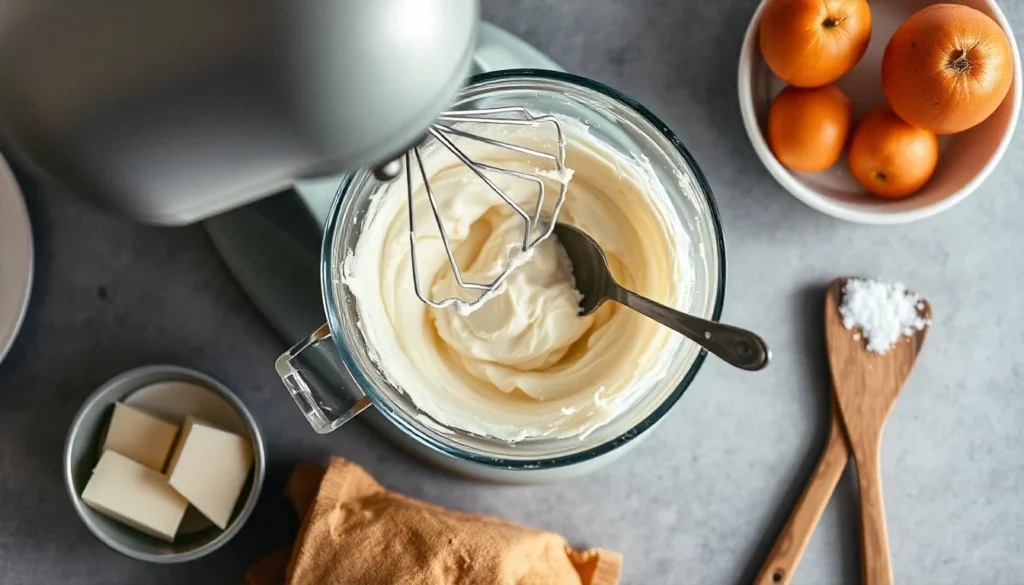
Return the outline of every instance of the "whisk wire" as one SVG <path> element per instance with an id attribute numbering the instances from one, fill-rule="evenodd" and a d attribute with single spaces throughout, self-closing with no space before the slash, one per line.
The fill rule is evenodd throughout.
<path id="1" fill-rule="evenodd" d="M 567 192 L 568 180 L 565 164 L 565 135 L 561 122 L 552 115 L 535 116 L 522 106 L 444 112 L 438 119 L 443 122 L 527 126 L 536 127 L 543 123 L 552 123 L 556 132 L 557 153 L 553 154 L 475 134 L 453 127 L 435 124 L 428 129 L 429 134 L 466 166 L 521 217 L 526 226 L 520 252 L 525 253 L 551 236 Z M 419 147 L 415 147 L 404 155 L 409 217 L 410 257 L 415 294 L 424 303 L 438 310 L 454 306 L 464 310 L 471 310 L 486 300 L 489 295 L 499 288 L 509 275 L 518 266 L 509 248 L 508 263 L 500 274 L 489 283 L 470 282 L 464 279 L 441 215 L 435 194 L 428 178 Z M 438 301 L 431 300 L 422 289 L 416 253 L 417 235 L 415 227 L 414 196 L 412 173 L 413 157 L 417 165 L 439 234 L 451 269 L 457 283 L 461 288 L 482 291 L 475 300 L 467 300 L 454 295 Z M 545 227 L 535 238 L 531 238 L 537 226 L 542 224 L 542 215 L 546 192 L 545 184 L 541 175 L 496 166 L 475 161 L 454 143 L 451 137 L 459 137 L 554 162 L 559 184 L 559 193 Z M 532 215 L 523 209 L 488 176 L 487 172 L 502 174 L 531 182 L 536 185 L 538 194 Z M 517 115 L 523 118 L 489 117 L 499 115 Z"/>
<path id="2" fill-rule="evenodd" d="M 509 143 L 504 142 L 462 131 L 455 128 L 444 126 L 438 124 L 431 127 L 441 132 L 469 139 L 475 141 L 525 154 L 536 157 L 552 161 L 556 160 L 555 155 Z"/>
<path id="3" fill-rule="evenodd" d="M 532 227 L 532 220 L 527 212 L 524 210 L 487 176 L 480 169 L 479 164 L 472 160 L 447 137 L 441 133 L 432 129 L 428 131 L 440 141 L 462 162 L 482 180 L 494 192 L 498 195 L 520 215 L 527 223 L 527 233 L 524 238 L 523 247 L 525 250 L 529 241 L 529 233 Z"/>

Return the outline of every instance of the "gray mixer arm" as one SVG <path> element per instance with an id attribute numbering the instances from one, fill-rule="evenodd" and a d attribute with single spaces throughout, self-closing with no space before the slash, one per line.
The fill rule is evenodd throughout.
<path id="1" fill-rule="evenodd" d="M 479 17 L 477 0 L 37 0 L 6 3 L 0 18 L 0 130 L 6 150 L 39 174 L 62 182 L 69 190 L 117 213 L 144 222 L 175 225 L 194 222 L 285 189 L 297 178 L 337 173 L 386 162 L 416 142 L 461 86 L 469 70 Z"/>

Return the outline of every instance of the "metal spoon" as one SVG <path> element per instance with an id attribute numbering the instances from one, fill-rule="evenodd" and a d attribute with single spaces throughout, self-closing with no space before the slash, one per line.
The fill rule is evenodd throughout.
<path id="1" fill-rule="evenodd" d="M 616 282 L 609 271 L 606 256 L 596 241 L 582 231 L 563 223 L 557 223 L 554 231 L 572 263 L 577 288 L 582 294 L 581 315 L 590 315 L 607 300 L 614 300 L 682 334 L 728 363 L 739 368 L 752 371 L 764 368 L 770 361 L 771 353 L 764 341 L 757 335 L 747 330 L 698 318 L 657 303 L 623 287 Z"/>

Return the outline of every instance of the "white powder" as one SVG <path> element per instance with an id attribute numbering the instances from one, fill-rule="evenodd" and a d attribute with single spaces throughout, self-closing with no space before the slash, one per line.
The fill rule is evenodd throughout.
<path id="1" fill-rule="evenodd" d="M 901 283 L 873 280 L 851 279 L 845 284 L 843 303 L 839 309 L 845 329 L 859 328 L 861 333 L 854 333 L 854 339 L 859 340 L 862 336 L 866 341 L 868 350 L 877 354 L 884 354 L 904 335 L 911 335 L 929 325 L 929 321 L 920 316 L 919 310 L 924 308 L 922 298 L 908 290 Z"/>

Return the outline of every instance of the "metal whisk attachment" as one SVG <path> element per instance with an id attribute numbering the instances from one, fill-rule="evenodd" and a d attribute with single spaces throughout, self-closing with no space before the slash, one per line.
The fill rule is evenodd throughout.
<path id="1" fill-rule="evenodd" d="M 524 107 L 503 107 L 497 108 L 444 112 L 428 130 L 429 134 L 463 163 L 492 191 L 514 210 L 523 220 L 525 227 L 521 250 L 524 254 L 551 236 L 566 195 L 568 182 L 565 176 L 565 137 L 562 123 L 552 115 L 535 116 Z M 464 279 L 455 257 L 452 245 L 439 212 L 437 201 L 426 172 L 419 147 L 415 147 L 404 155 L 409 211 L 410 253 L 414 286 L 417 297 L 430 307 L 441 309 L 454 306 L 463 311 L 469 311 L 485 301 L 491 292 L 498 288 L 518 265 L 511 256 L 504 270 L 490 283 L 470 282 Z M 414 193 L 412 175 L 412 160 L 415 159 L 451 269 L 458 285 L 465 289 L 481 291 L 476 299 L 466 300 L 453 296 L 437 301 L 430 300 L 422 289 L 416 254 L 416 231 L 413 208 Z M 542 209 L 546 195 L 544 182 L 540 175 L 497 167 L 473 160 L 453 142 L 455 137 L 471 140 L 553 162 L 560 179 L 559 193 L 551 213 L 542 221 Z M 556 130 L 557 153 L 551 154 L 468 132 L 453 126 L 460 123 L 489 124 L 538 127 L 546 123 L 552 124 Z M 499 173 L 532 182 L 536 185 L 538 196 L 533 210 L 529 212 L 513 200 L 489 177 L 487 173 Z"/>

